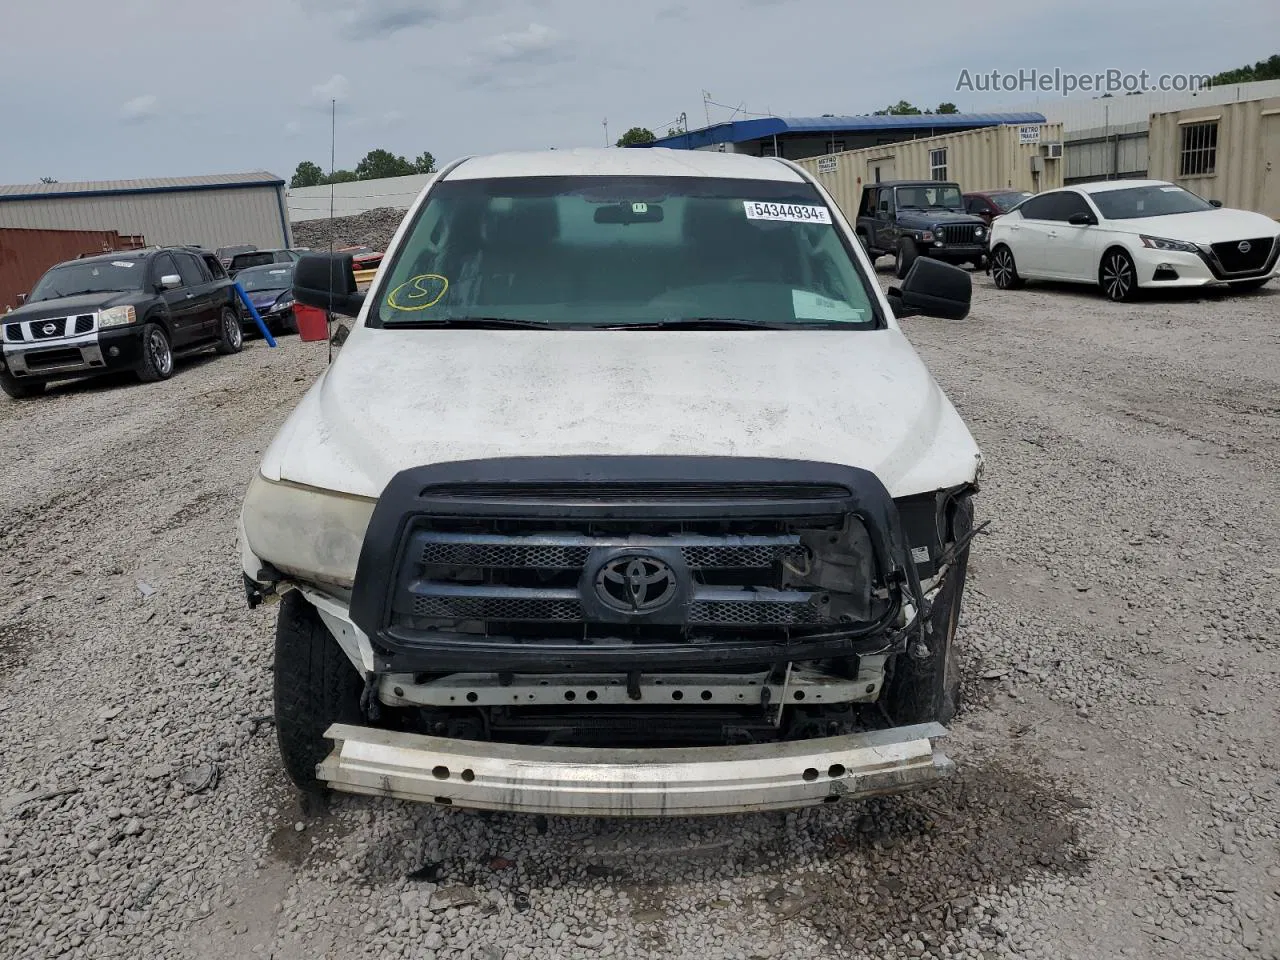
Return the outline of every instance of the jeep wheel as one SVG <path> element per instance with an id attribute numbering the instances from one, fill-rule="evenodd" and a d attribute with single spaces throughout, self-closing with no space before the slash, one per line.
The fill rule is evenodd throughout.
<path id="1" fill-rule="evenodd" d="M 6 395 L 15 400 L 29 399 L 43 394 L 45 387 L 44 382 L 35 382 L 29 383 L 17 381 L 7 374 L 0 372 L 0 387 Z"/>
<path id="2" fill-rule="evenodd" d="M 219 338 L 216 349 L 218 354 L 225 355 L 240 352 L 243 346 L 243 334 L 239 318 L 236 312 L 228 307 L 224 307 L 220 314 L 219 327 Z"/>
<path id="3" fill-rule="evenodd" d="M 901 239 L 897 247 L 896 276 L 899 280 L 904 279 L 911 266 L 919 255 L 914 241 L 910 239 Z"/>
<path id="4" fill-rule="evenodd" d="M 274 673 L 274 714 L 277 738 L 283 765 L 291 780 L 304 791 L 316 791 L 323 787 L 316 777 L 316 766 L 330 752 L 330 743 L 323 736 L 326 729 L 334 722 L 361 723 L 360 700 L 363 684 L 360 676 L 324 624 L 318 613 L 297 590 L 286 593 L 280 602 L 276 633 Z"/>
<path id="5" fill-rule="evenodd" d="M 1001 245 L 991 254 L 991 274 L 994 284 L 998 289 L 1007 290 L 1017 289 L 1023 285 L 1023 281 L 1017 271 L 1015 262 L 1012 252 L 1007 246 Z"/>
<path id="6" fill-rule="evenodd" d="M 142 332 L 142 360 L 137 372 L 139 379 L 143 382 L 154 382 L 167 379 L 172 376 L 174 369 L 174 360 L 169 339 L 162 326 L 156 323 L 147 323 Z"/>
<path id="7" fill-rule="evenodd" d="M 931 635 L 932 655 L 926 660 L 916 660 L 908 651 L 897 655 L 890 663 L 890 675 L 884 694 L 883 706 L 894 723 L 902 725 L 929 722 L 948 723 L 957 714 L 961 693 L 959 653 L 956 647 L 955 637 L 966 578 L 969 551 L 967 545 L 948 571 L 943 584 L 933 602 L 931 613 Z M 952 521 L 952 538 L 966 535 L 972 527 L 973 515 L 972 501 L 966 497 L 957 504 Z"/>

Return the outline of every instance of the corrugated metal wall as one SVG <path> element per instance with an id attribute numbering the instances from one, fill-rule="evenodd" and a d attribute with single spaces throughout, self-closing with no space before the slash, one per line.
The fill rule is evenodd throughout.
<path id="1" fill-rule="evenodd" d="M 1038 126 L 1039 143 L 1021 144 L 1019 126 L 999 126 L 891 144 L 801 160 L 798 164 L 813 174 L 833 196 L 848 218 L 855 218 L 863 184 L 875 181 L 878 166 L 881 180 L 902 179 L 932 179 L 930 152 L 946 147 L 947 152 L 946 179 L 957 182 L 966 191 L 1008 188 L 1038 191 L 1062 186 L 1063 161 L 1044 159 L 1039 177 L 1033 174 L 1030 158 L 1042 156 L 1042 145 L 1063 140 L 1061 124 L 1043 124 Z"/>
<path id="2" fill-rule="evenodd" d="M 1149 145 L 1149 174 L 1152 178 L 1167 180 L 1208 199 L 1220 199 L 1226 206 L 1257 211 L 1280 219 L 1280 96 L 1266 99 L 1153 115 L 1150 120 Z M 1197 124 L 1217 122 L 1216 151 L 1212 175 L 1181 176 L 1184 130 Z"/>
<path id="3" fill-rule="evenodd" d="M 49 267 L 82 254 L 94 254 L 112 250 L 135 249 L 146 244 L 143 236 L 121 236 L 114 231 L 77 231 L 0 228 L 0 315 L 18 306 L 18 295 L 30 292 L 32 286 Z"/>
<path id="4" fill-rule="evenodd" d="M 1147 177 L 1148 163 L 1148 122 L 1141 121 L 1118 126 L 1102 127 L 1068 133 L 1065 146 L 1064 182 L 1068 184 L 1108 179 Z"/>
<path id="5" fill-rule="evenodd" d="M 265 185 L 206 190 L 130 193 L 72 197 L 53 196 L 0 202 L 0 227 L 75 230 L 114 230 L 124 234 L 142 234 L 153 244 L 197 244 L 210 248 L 241 242 L 272 248 L 290 244 L 282 188 Z"/>

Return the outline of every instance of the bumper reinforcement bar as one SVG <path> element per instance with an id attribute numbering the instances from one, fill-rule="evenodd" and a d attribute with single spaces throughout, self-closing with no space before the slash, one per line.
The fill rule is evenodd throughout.
<path id="1" fill-rule="evenodd" d="M 317 769 L 319 779 L 340 791 L 483 809 L 542 814 L 644 817 L 722 814 L 785 809 L 909 791 L 950 775 L 955 765 L 930 742 L 947 734 L 942 725 L 932 723 L 836 737 L 742 746 L 657 749 L 612 749 L 530 746 L 440 738 L 343 724 L 332 725 L 325 734 L 336 746 Z"/>

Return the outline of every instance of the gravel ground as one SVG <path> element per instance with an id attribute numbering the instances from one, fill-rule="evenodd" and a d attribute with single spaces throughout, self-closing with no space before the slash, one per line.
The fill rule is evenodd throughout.
<path id="1" fill-rule="evenodd" d="M 277 425 L 325 363 L 325 347 L 286 338 L 275 352 L 255 341 L 239 356 L 186 362 L 169 383 L 71 385 L 30 404 L 0 403 L 0 585 L 0 956 L 7 957 L 451 957 L 502 960 L 517 957 L 1191 957 L 1280 958 L 1280 643 L 1280 287 L 1253 296 L 1110 305 L 1091 293 L 1039 287 L 1002 295 L 977 276 L 973 316 L 961 324 L 914 318 L 903 324 L 976 433 L 989 462 L 978 511 L 994 525 L 976 545 L 963 627 L 968 703 L 948 742 L 959 776 L 931 793 L 795 814 L 641 823 L 476 815 L 380 800 L 337 798 L 328 813 L 301 812 L 280 771 L 270 724 L 271 610 L 244 608 L 234 550 L 234 520 L 245 483 Z"/>

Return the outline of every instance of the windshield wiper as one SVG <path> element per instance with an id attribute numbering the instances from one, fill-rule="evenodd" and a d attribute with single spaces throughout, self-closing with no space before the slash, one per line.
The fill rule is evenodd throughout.
<path id="1" fill-rule="evenodd" d="M 411 328 L 415 329 L 438 328 L 483 329 L 556 329 L 557 325 L 544 321 L 496 317 L 452 317 L 428 320 L 398 321 L 385 323 L 384 326 L 389 329 Z"/>
<path id="2" fill-rule="evenodd" d="M 650 330 L 674 328 L 702 330 L 747 329 L 784 330 L 806 325 L 803 321 L 791 323 L 778 323 L 738 318 L 722 317 L 673 317 L 655 321 L 615 324 L 601 324 L 593 329 L 620 330 Z"/>

